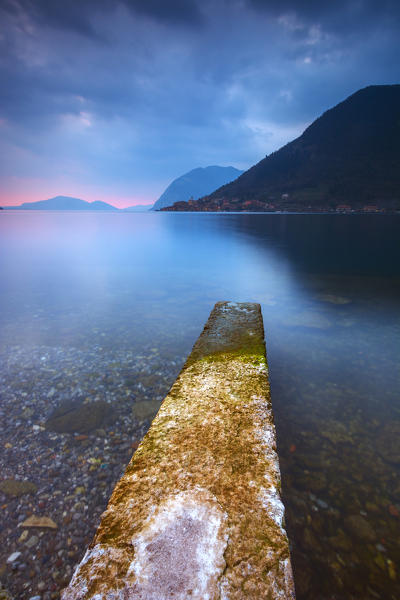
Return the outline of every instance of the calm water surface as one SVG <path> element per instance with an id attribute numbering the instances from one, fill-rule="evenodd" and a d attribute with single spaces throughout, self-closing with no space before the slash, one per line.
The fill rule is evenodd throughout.
<path id="1" fill-rule="evenodd" d="M 57 598 L 91 536 L 113 484 L 151 419 L 217 300 L 254 301 L 262 303 L 288 528 L 298 599 L 399 599 L 400 589 L 400 218 L 377 215 L 154 214 L 9 212 L 0 213 L 0 333 L 3 395 L 0 413 L 4 423 L 0 443 L 2 480 L 27 480 L 36 486 L 30 490 L 3 489 L 0 494 L 3 509 L 0 568 L 3 585 L 16 597 L 25 599 L 38 593 L 44 599 Z M 57 522 L 58 531 L 44 530 L 21 540 L 21 523 L 32 513 L 50 517 Z M 87 404 L 98 409 L 94 422 L 49 427 L 48 418 L 67 412 L 68 402 L 83 423 Z M 8 556 L 17 551 L 22 555 L 7 563 Z"/>

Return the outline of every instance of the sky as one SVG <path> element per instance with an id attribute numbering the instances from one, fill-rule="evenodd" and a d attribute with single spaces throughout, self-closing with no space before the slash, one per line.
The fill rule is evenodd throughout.
<path id="1" fill-rule="evenodd" d="M 316 0 L 68 0 L 0 0 L 0 205 L 12 205 L 66 194 L 90 201 L 103 200 L 119 207 L 153 203 L 173 179 L 198 166 L 219 165 L 246 169 L 297 136 L 318 116 L 362 87 L 373 84 L 400 84 L 400 3 L 396 0 L 339 0 L 328 2 Z"/>

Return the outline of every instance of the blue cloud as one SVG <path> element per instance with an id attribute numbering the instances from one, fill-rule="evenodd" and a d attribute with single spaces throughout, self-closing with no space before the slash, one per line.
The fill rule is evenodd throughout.
<path id="1" fill-rule="evenodd" d="M 218 164 L 246 168 L 291 139 L 321 113 L 364 85 L 398 82 L 399 46 L 399 9 L 396 2 L 382 2 L 378 11 L 375 2 L 337 2 L 334 9 L 321 2 L 247 0 L 239 2 L 207 1 L 141 2 L 137 0 L 85 0 L 79 3 L 38 0 L 2 1 L 0 5 L 0 78 L 0 117 L 3 175 L 52 178 L 88 187 L 93 182 L 107 190 L 117 189 L 125 195 L 155 198 L 171 180 L 194 167 Z"/>

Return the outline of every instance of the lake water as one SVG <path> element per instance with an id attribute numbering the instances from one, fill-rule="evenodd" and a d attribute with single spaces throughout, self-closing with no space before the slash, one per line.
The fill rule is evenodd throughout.
<path id="1" fill-rule="evenodd" d="M 314 215 L 127 213 L 0 212 L 0 352 L 1 368 L 0 443 L 1 489 L 0 576 L 4 586 L 14 598 L 57 598 L 92 536 L 110 492 L 183 363 L 216 301 L 254 301 L 262 304 L 287 521 L 299 600 L 399 599 L 400 586 L 400 216 L 366 215 Z M 59 528 L 38 530 L 17 526 L 34 514 L 51 518 Z"/>

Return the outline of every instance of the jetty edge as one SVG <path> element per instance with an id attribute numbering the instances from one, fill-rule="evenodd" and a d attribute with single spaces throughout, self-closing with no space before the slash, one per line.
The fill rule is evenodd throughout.
<path id="1" fill-rule="evenodd" d="M 280 494 L 281 483 L 271 402 L 261 309 L 258 303 L 217 302 L 201 335 L 123 475 L 115 487 L 94 538 L 74 573 L 69 586 L 61 593 L 62 600 L 88 599 L 99 600 L 190 600 L 294 599 L 295 595 L 288 540 L 284 527 L 284 509 Z"/>

